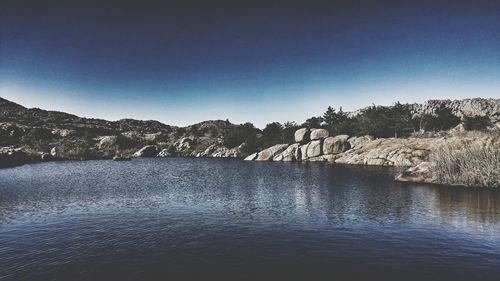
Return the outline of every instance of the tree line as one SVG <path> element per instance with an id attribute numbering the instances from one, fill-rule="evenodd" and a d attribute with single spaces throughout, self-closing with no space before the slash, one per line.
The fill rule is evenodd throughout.
<path id="1" fill-rule="evenodd" d="M 463 122 L 465 129 L 470 130 L 484 130 L 491 125 L 488 117 L 479 116 L 473 117 L 467 117 L 463 120 L 454 115 L 451 110 L 443 105 L 435 110 L 434 114 L 412 115 L 412 105 L 398 102 L 391 106 L 379 106 L 373 105 L 362 110 L 357 114 L 347 114 L 341 107 L 337 110 L 330 105 L 322 116 L 311 117 L 301 124 L 294 122 L 287 122 L 283 123 L 275 122 L 270 123 L 262 130 L 256 129 L 252 123 L 246 123 L 231 129 L 224 136 L 226 147 L 233 147 L 245 142 L 249 151 L 254 151 L 282 143 L 294 143 L 294 133 L 297 129 L 305 127 L 310 128 L 323 128 L 328 130 L 332 136 L 343 134 L 354 136 L 371 135 L 375 137 L 408 137 L 417 132 L 439 131 L 448 130 Z"/>

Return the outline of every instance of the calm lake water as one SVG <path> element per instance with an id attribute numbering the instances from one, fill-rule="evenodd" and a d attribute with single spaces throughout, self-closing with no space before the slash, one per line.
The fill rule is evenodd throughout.
<path id="1" fill-rule="evenodd" d="M 269 280 L 300 278 L 310 280 L 342 278 L 360 278 L 374 280 L 397 279 L 500 280 L 500 190 L 395 183 L 389 170 L 314 164 L 256 162 L 222 159 L 167 158 L 163 159 L 135 159 L 129 162 L 97 161 L 45 163 L 0 170 L 0 280 L 168 280 L 222 278 Z"/>

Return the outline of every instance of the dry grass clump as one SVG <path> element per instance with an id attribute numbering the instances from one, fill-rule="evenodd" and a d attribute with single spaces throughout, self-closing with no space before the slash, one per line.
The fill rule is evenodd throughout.
<path id="1" fill-rule="evenodd" d="M 500 187 L 500 142 L 480 143 L 482 142 L 467 141 L 469 142 L 463 142 L 451 144 L 447 144 L 435 149 L 430 155 L 430 159 L 433 164 L 433 173 L 438 182 L 445 184 L 456 185 L 492 187 Z"/>

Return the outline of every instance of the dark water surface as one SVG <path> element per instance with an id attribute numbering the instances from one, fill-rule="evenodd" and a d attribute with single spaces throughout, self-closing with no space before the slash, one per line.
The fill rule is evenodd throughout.
<path id="1" fill-rule="evenodd" d="M 222 278 L 267 280 L 290 279 L 316 280 L 321 279 L 420 280 L 500 280 L 500 190 L 395 183 L 387 170 L 312 164 L 247 162 L 238 160 L 171 158 L 167 159 L 135 159 L 130 162 L 96 161 L 45 163 L 0 170 L 0 280 L 179 280 L 183 279 L 218 280 Z"/>

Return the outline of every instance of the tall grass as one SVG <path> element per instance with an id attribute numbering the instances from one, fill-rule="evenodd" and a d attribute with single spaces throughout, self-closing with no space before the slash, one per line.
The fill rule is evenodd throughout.
<path id="1" fill-rule="evenodd" d="M 500 187 L 500 142 L 484 143 L 470 141 L 444 145 L 435 149 L 430 155 L 430 159 L 434 166 L 433 173 L 438 182 L 445 184 L 456 185 L 492 187 Z"/>

